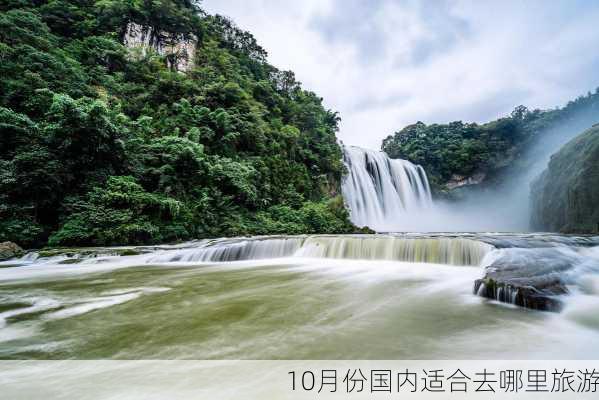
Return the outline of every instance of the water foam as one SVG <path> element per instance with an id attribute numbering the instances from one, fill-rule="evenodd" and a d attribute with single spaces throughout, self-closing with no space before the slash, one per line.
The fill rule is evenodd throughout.
<path id="1" fill-rule="evenodd" d="M 426 174 L 422 167 L 413 164 L 405 160 L 391 159 L 383 152 L 379 152 L 346 145 L 343 149 L 344 155 L 344 161 L 348 171 L 342 183 L 342 190 L 345 201 L 349 209 L 352 222 L 358 226 L 367 226 L 378 231 L 401 230 L 401 219 L 430 208 L 432 204 L 431 194 Z"/>

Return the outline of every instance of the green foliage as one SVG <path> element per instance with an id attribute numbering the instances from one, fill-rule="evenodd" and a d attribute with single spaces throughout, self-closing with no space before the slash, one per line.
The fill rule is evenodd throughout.
<path id="1" fill-rule="evenodd" d="M 8 0 L 0 6 L 0 171 L 0 240 L 14 240 L 26 246 L 61 245 L 148 243 L 208 236 L 261 233 L 343 232 L 352 230 L 343 207 L 326 201 L 339 183 L 343 168 L 340 149 L 335 138 L 339 120 L 337 114 L 323 107 L 321 98 L 303 89 L 291 71 L 280 71 L 266 62 L 266 54 L 250 33 L 242 31 L 226 18 L 206 15 L 193 0 Z M 198 45 L 192 69 L 183 74 L 168 67 L 167 57 L 152 49 L 141 51 L 122 46 L 130 22 L 149 28 L 154 43 L 193 40 Z"/>
<path id="2" fill-rule="evenodd" d="M 533 229 L 540 231 L 593 234 L 599 233 L 599 179 L 599 126 L 596 125 L 574 138 L 553 155 L 545 171 L 531 183 L 531 225 Z"/>
<path id="3" fill-rule="evenodd" d="M 523 106 L 516 107 L 511 115 L 482 125 L 457 121 L 446 124 L 437 124 L 427 125 L 421 122 L 410 125 L 383 140 L 382 148 L 390 157 L 407 159 L 424 167 L 433 187 L 438 189 L 455 175 L 468 176 L 480 170 L 490 175 L 497 174 L 504 168 L 521 162 L 520 168 L 527 168 L 526 164 L 521 161 L 526 150 L 535 141 L 549 140 L 552 134 L 560 130 L 575 132 L 599 120 L 599 88 L 595 93 L 580 97 L 561 108 L 550 110 L 529 110 Z"/>
<path id="4" fill-rule="evenodd" d="M 146 192 L 132 177 L 128 176 L 113 177 L 108 178 L 105 188 L 93 188 L 85 200 L 75 201 L 67 206 L 71 212 L 61 228 L 49 238 L 48 244 L 52 246 L 113 245 L 124 243 L 141 244 L 148 242 L 153 242 L 177 239 L 191 235 L 185 222 L 186 211 L 182 203 L 174 199 Z"/>
<path id="5" fill-rule="evenodd" d="M 299 234 L 322 233 L 331 234 L 352 232 L 356 229 L 348 220 L 348 214 L 341 197 L 336 197 L 324 202 L 304 202 L 300 208 L 295 208 L 288 205 L 279 205 L 273 206 L 264 211 L 249 215 L 236 215 L 232 218 L 227 218 L 225 225 L 225 234 L 232 236 L 248 233 L 255 234 Z"/>

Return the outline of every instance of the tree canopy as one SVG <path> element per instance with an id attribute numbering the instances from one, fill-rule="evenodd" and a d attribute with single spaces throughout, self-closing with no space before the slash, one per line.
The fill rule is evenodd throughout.
<path id="1" fill-rule="evenodd" d="M 484 172 L 488 175 L 498 174 L 506 168 L 527 168 L 527 153 L 536 143 L 551 140 L 552 135 L 564 134 L 573 135 L 599 121 L 599 89 L 593 92 L 569 102 L 565 107 L 548 110 L 529 110 L 522 105 L 515 108 L 510 115 L 484 124 L 470 123 L 456 121 L 445 124 L 435 124 L 427 125 L 421 122 L 407 126 L 384 139 L 382 148 L 390 157 L 406 159 L 424 167 L 434 188 L 438 191 L 455 175 L 467 177 L 477 172 Z"/>
<path id="2" fill-rule="evenodd" d="M 324 108 L 320 96 L 302 89 L 292 72 L 278 70 L 266 62 L 267 54 L 250 33 L 241 30 L 225 17 L 208 15 L 192 0 L 7 0 L 0 5 L 0 173 L 0 240 L 13 240 L 25 246 L 58 245 L 97 245 L 170 241 L 209 236 L 278 233 L 323 233 L 346 232 L 353 229 L 341 200 L 336 197 L 343 168 L 341 151 L 335 137 L 339 119 L 337 113 Z M 154 33 L 168 33 L 170 40 L 197 40 L 192 68 L 182 74 L 169 66 L 167 56 L 151 49 L 135 56 L 123 43 L 129 23 L 150 27 Z"/>

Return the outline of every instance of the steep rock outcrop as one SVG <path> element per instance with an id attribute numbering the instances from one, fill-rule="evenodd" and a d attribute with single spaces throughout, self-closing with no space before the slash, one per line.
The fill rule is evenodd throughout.
<path id="1" fill-rule="evenodd" d="M 596 125 L 569 142 L 551 157 L 548 167 L 531 185 L 531 229 L 539 231 L 549 231 L 575 233 L 599 233 L 599 125 Z"/>
<path id="2" fill-rule="evenodd" d="M 188 72 L 193 66 L 194 59 L 197 46 L 197 38 L 192 35 L 188 37 L 167 32 L 158 31 L 152 27 L 130 22 L 127 27 L 123 40 L 123 44 L 130 49 L 137 49 L 143 56 L 150 48 L 159 54 L 165 56 L 167 61 L 168 67 L 179 72 Z"/>

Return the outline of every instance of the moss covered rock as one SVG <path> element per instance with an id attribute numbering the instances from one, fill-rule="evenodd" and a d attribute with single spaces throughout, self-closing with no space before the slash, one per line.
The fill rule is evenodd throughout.
<path id="1" fill-rule="evenodd" d="M 22 256 L 24 253 L 23 249 L 14 243 L 9 241 L 0 243 L 0 261 L 9 259 Z"/>
<path id="2" fill-rule="evenodd" d="M 572 233 L 599 233 L 599 125 L 596 125 L 569 142 L 558 152 L 552 156 L 547 169 L 531 184 L 531 229 L 539 231 L 550 231 Z"/>

